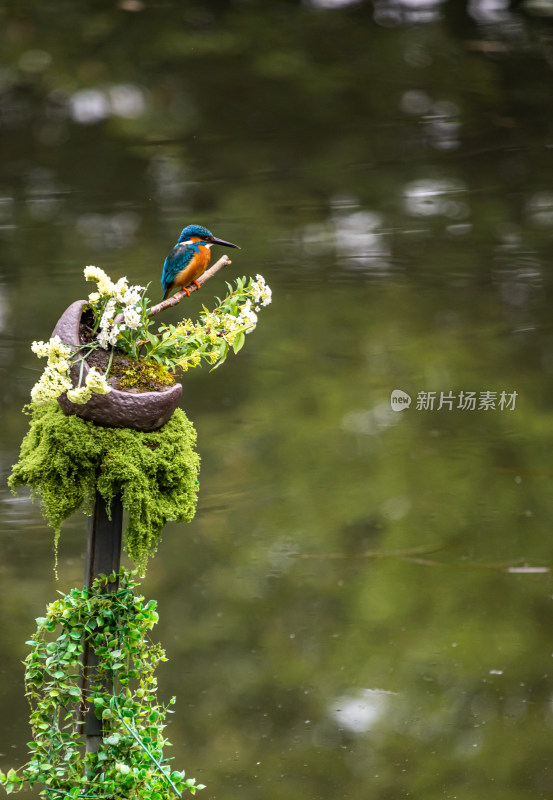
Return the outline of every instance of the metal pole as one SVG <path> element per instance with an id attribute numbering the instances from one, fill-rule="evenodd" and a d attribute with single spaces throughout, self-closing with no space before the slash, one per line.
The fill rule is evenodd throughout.
<path id="1" fill-rule="evenodd" d="M 90 587 L 95 579 L 101 574 L 109 575 L 113 572 L 118 572 L 120 567 L 123 510 L 121 498 L 119 495 L 112 500 L 110 508 L 111 520 L 108 516 L 106 504 L 102 496 L 97 491 L 93 513 L 89 520 L 87 543 L 87 554 L 85 572 L 85 586 Z M 94 682 L 95 673 L 98 663 L 98 659 L 92 648 L 85 644 L 82 675 L 82 694 L 85 719 L 86 752 L 97 752 L 102 738 L 102 722 L 96 717 L 93 705 L 87 704 L 88 685 Z M 118 587 L 116 582 L 108 585 L 108 591 L 116 592 Z"/>

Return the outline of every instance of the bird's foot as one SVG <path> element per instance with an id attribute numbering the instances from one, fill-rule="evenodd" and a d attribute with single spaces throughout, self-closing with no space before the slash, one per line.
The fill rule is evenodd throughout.
<path id="1" fill-rule="evenodd" d="M 182 286 L 184 287 L 181 287 L 182 291 L 184 291 L 186 293 L 187 297 L 190 297 L 190 290 L 186 287 Z"/>
<path id="2" fill-rule="evenodd" d="M 192 281 L 192 282 L 196 287 L 199 290 L 201 287 L 201 285 L 195 280 Z"/>

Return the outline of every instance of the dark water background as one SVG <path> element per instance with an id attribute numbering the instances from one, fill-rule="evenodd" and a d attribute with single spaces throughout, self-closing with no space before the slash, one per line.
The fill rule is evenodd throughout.
<path id="1" fill-rule="evenodd" d="M 27 709 L 22 683 L 26 638 L 56 592 L 82 583 L 86 519 L 77 515 L 62 530 L 59 584 L 53 578 L 52 534 L 25 492 L 13 499 L 5 483 L 28 423 L 21 411 L 41 367 L 28 345 L 47 337 L 65 306 L 90 291 L 81 272 L 87 263 L 157 289 L 162 262 L 184 224 L 197 221 L 239 245 L 229 274 L 264 274 L 275 298 L 242 352 L 213 374 L 198 370 L 185 376 L 183 406 L 197 427 L 202 464 L 199 512 L 190 525 L 169 524 L 142 587 L 145 595 L 159 599 L 160 622 L 155 632 L 171 659 L 159 672 L 162 697 L 178 696 L 170 728 L 175 764 L 208 785 L 201 798 L 476 800 L 549 799 L 553 790 L 553 474 L 553 269 L 553 6 L 550 0 L 415 2 L 211 0 L 202 2 L 6 0 L 0 3 L 0 366 L 2 399 L 0 514 L 0 760 L 4 769 L 26 761 Z M 468 391 L 517 393 L 515 409 L 459 410 L 458 395 Z M 225 288 L 221 275 L 187 304 L 192 314 Z M 397 414 L 389 407 L 394 388 L 412 395 L 411 408 Z M 416 409 L 419 392 L 437 392 L 434 410 Z M 441 392 L 457 399 L 437 409 Z"/>

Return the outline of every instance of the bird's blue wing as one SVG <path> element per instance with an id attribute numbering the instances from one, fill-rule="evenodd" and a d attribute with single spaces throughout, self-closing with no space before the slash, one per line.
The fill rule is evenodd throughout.
<path id="1" fill-rule="evenodd" d="M 172 285 L 177 274 L 186 267 L 193 257 L 195 252 L 194 246 L 182 244 L 177 244 L 166 258 L 164 263 L 161 281 L 164 292 Z"/>

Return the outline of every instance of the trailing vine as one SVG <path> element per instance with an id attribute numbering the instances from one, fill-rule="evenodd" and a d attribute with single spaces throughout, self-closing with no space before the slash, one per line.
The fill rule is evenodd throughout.
<path id="1" fill-rule="evenodd" d="M 90 588 L 74 589 L 49 605 L 45 617 L 37 618 L 37 631 L 27 643 L 31 649 L 25 661 L 25 687 L 31 708 L 30 721 L 33 733 L 29 762 L 19 770 L 0 771 L 0 783 L 9 793 L 42 783 L 40 796 L 54 800 L 68 798 L 87 800 L 167 800 L 205 787 L 186 777 L 184 771 L 173 770 L 163 752 L 168 742 L 164 735 L 165 719 L 175 698 L 167 704 L 160 703 L 156 695 L 157 681 L 154 673 L 159 662 L 167 660 L 162 646 L 149 642 L 148 633 L 158 619 L 155 602 L 135 593 L 136 583 L 128 571 L 122 569 L 118 575 L 100 576 Z M 92 648 L 100 663 L 88 677 L 87 702 L 93 705 L 103 728 L 98 752 L 85 752 L 82 690 L 80 685 L 82 656 L 86 645 Z M 118 590 L 109 592 L 109 586 L 118 580 Z"/>
<path id="2" fill-rule="evenodd" d="M 196 433 L 192 424 L 181 409 L 177 409 L 171 418 L 161 429 L 151 432 L 141 432 L 124 428 L 105 428 L 75 416 L 66 417 L 55 401 L 43 406 L 31 406 L 31 424 L 22 442 L 19 462 L 14 467 L 8 482 L 13 492 L 21 485 L 30 485 L 33 496 L 40 496 L 48 523 L 54 528 L 56 546 L 62 523 L 79 508 L 90 514 L 97 490 L 109 505 L 118 494 L 122 494 L 123 507 L 128 513 L 128 522 L 125 532 L 125 548 L 140 570 L 144 571 L 149 556 L 155 553 L 163 527 L 167 521 L 189 521 L 194 517 L 197 500 L 199 457 L 195 451 Z"/>

